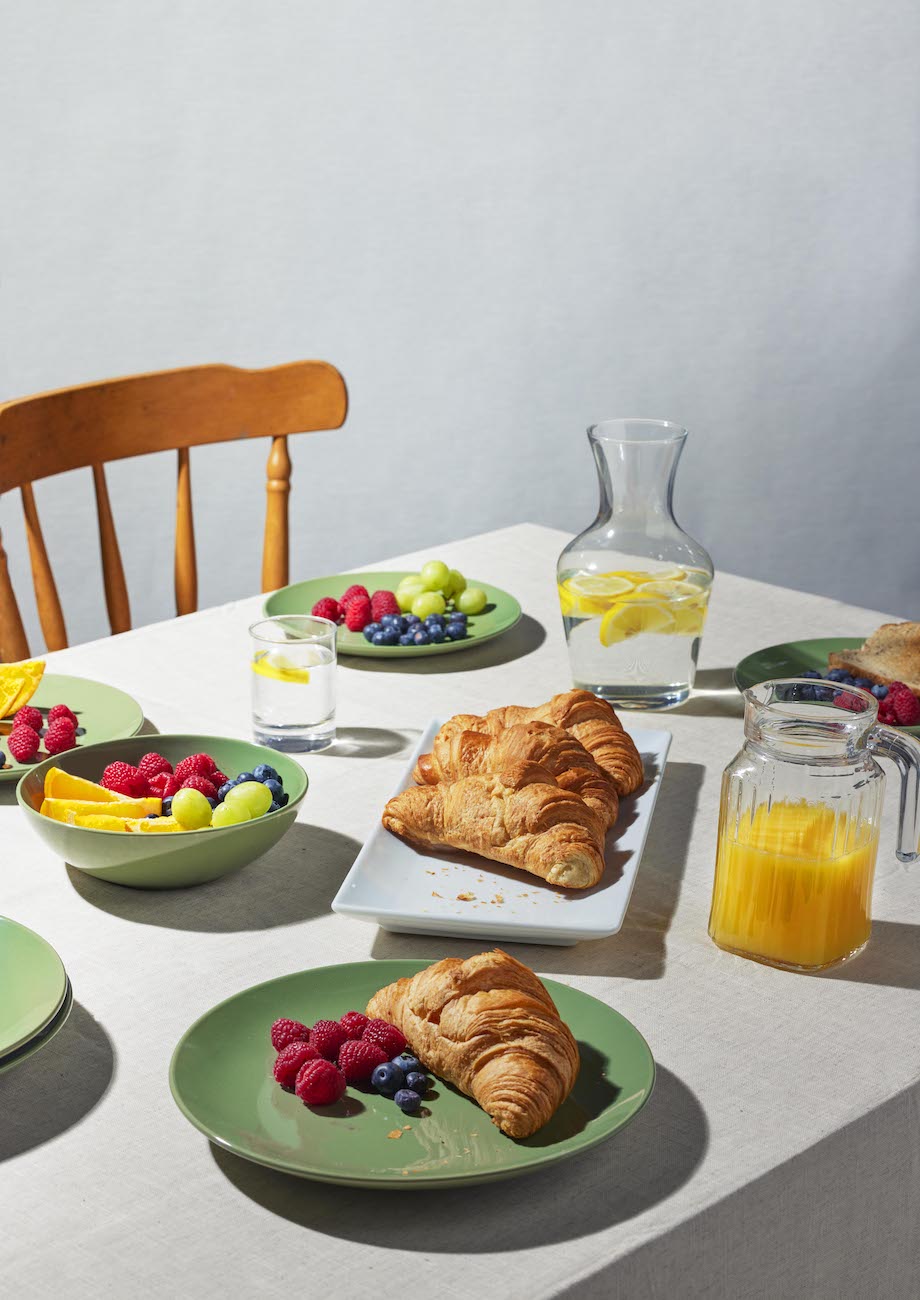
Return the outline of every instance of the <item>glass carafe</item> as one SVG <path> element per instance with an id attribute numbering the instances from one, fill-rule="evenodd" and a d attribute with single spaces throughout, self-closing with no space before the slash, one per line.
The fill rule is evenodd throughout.
<path id="1" fill-rule="evenodd" d="M 717 945 L 736 954 L 790 970 L 815 971 L 840 963 L 863 951 L 871 931 L 871 897 L 885 779 L 874 754 L 892 759 L 900 770 L 901 794 L 897 857 L 907 863 L 918 857 L 918 794 L 920 790 L 920 746 L 908 736 L 877 723 L 877 700 L 868 692 L 791 679 L 763 683 L 745 691 L 744 746 L 723 774 L 716 866 L 709 933 Z"/>
<path id="2" fill-rule="evenodd" d="M 679 527 L 673 513 L 673 482 L 688 431 L 666 421 L 621 418 L 592 425 L 587 432 L 599 479 L 600 507 L 595 521 L 565 547 L 557 563 L 558 590 L 574 683 L 620 706 L 637 709 L 667 708 L 686 700 L 692 686 L 714 570 L 708 552 Z"/>

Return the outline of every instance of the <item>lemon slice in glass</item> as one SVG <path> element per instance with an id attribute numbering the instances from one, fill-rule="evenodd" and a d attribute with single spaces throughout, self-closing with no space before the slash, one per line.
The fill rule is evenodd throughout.
<path id="1" fill-rule="evenodd" d="M 252 671 L 267 678 L 284 682 L 306 684 L 310 682 L 310 674 L 308 668 L 298 667 L 282 654 L 274 652 L 257 656 L 252 662 Z"/>
<path id="2" fill-rule="evenodd" d="M 654 571 L 618 571 L 619 576 L 628 580 L 636 586 L 643 585 L 653 581 L 676 581 L 683 580 L 686 576 L 685 570 L 676 566 L 672 566 Z"/>
<path id="3" fill-rule="evenodd" d="M 674 579 L 657 579 L 643 584 L 642 595 L 669 601 L 683 600 L 697 598 L 703 594 L 702 589 L 695 584 L 685 581 Z"/>
<path id="4" fill-rule="evenodd" d="M 633 586 L 632 582 L 616 573 L 606 574 L 578 574 L 567 580 L 560 589 L 560 593 L 565 590 L 566 596 L 562 600 L 563 613 L 578 613 L 583 615 L 602 614 L 608 609 L 612 601 L 619 599 L 632 590 Z"/>
<path id="5" fill-rule="evenodd" d="M 667 633 L 674 630 L 674 618 L 671 612 L 665 605 L 649 601 L 648 603 L 636 601 L 616 606 L 608 611 L 601 620 L 600 629 L 600 639 L 602 644 L 608 647 L 641 633 Z"/>

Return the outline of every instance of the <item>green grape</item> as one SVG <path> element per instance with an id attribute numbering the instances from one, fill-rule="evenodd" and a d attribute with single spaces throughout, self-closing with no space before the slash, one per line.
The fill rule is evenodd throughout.
<path id="1" fill-rule="evenodd" d="M 416 575 L 413 579 L 412 584 L 407 584 L 398 588 L 395 594 L 401 612 L 406 613 L 411 612 L 412 604 L 416 597 L 422 593 L 424 589 L 421 579 Z"/>
<path id="2" fill-rule="evenodd" d="M 173 796 L 172 814 L 183 830 L 194 830 L 206 828 L 211 824 L 212 811 L 207 799 L 200 791 L 190 788 L 182 788 Z"/>
<path id="3" fill-rule="evenodd" d="M 251 819 L 258 818 L 268 811 L 272 802 L 271 792 L 262 783 L 254 781 L 248 781 L 232 788 L 225 796 L 224 803 L 232 808 L 241 808 L 245 810 Z"/>
<path id="4" fill-rule="evenodd" d="M 487 593 L 482 589 L 477 587 L 465 587 L 456 598 L 455 603 L 459 611 L 468 615 L 475 615 L 481 613 L 488 601 Z"/>
<path id="5" fill-rule="evenodd" d="M 449 582 L 447 591 L 445 593 L 449 597 L 456 598 L 456 596 L 466 588 L 466 580 L 460 571 L 452 568 L 449 572 Z"/>
<path id="6" fill-rule="evenodd" d="M 243 823 L 252 819 L 248 811 L 238 804 L 222 802 L 213 811 L 211 823 L 212 827 L 217 828 Z"/>
<path id="7" fill-rule="evenodd" d="M 450 572 L 448 566 L 441 561 L 433 560 L 423 565 L 420 574 L 425 589 L 431 591 L 438 591 L 444 589 L 449 584 Z"/>
<path id="8" fill-rule="evenodd" d="M 433 614 L 444 614 L 446 607 L 446 603 L 443 597 L 439 592 L 431 591 L 425 591 L 414 598 L 410 611 L 419 618 L 424 619 Z"/>
<path id="9" fill-rule="evenodd" d="M 423 584 L 420 574 L 416 573 L 408 573 L 401 578 L 396 590 L 398 591 L 403 588 L 418 585 L 419 590 L 423 588 Z"/>

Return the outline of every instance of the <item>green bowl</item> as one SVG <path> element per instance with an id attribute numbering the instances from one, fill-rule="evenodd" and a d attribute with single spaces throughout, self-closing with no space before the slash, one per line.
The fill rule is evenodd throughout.
<path id="1" fill-rule="evenodd" d="M 102 880 L 137 888 L 166 889 L 203 884 L 246 866 L 268 851 L 288 830 L 307 791 L 308 778 L 299 764 L 285 755 L 257 744 L 229 738 L 195 735 L 147 735 L 82 747 L 53 757 L 32 768 L 17 785 L 17 800 L 39 837 L 68 864 Z M 52 767 L 97 782 L 107 764 L 119 760 L 135 765 L 150 750 L 161 754 L 173 765 L 190 754 L 205 752 L 213 757 L 220 770 L 231 776 L 267 762 L 278 771 L 290 800 L 284 808 L 247 823 L 221 828 L 163 834 L 136 834 L 66 825 L 39 814 L 46 772 Z"/>

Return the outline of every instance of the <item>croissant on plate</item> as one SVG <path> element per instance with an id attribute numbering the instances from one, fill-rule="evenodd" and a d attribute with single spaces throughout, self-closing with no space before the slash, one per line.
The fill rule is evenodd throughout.
<path id="1" fill-rule="evenodd" d="M 452 719 L 443 725 L 434 740 L 431 753 L 420 756 L 413 777 L 420 784 L 454 781 L 462 777 L 501 771 L 519 761 L 535 762 L 549 771 L 559 786 L 578 795 L 603 818 L 606 829 L 612 826 L 617 818 L 619 799 L 613 778 L 599 766 L 580 742 L 562 728 L 538 721 L 517 724 L 494 734 L 465 729 L 462 719 Z"/>
<path id="2" fill-rule="evenodd" d="M 624 730 L 611 705 L 586 690 L 574 690 L 555 695 L 550 701 L 532 708 L 513 705 L 494 709 L 482 716 L 459 714 L 447 724 L 496 736 L 514 725 L 534 721 L 541 721 L 563 728 L 577 739 L 591 754 L 597 764 L 611 776 L 621 797 L 637 790 L 644 778 L 642 760 L 630 736 Z"/>
<path id="3" fill-rule="evenodd" d="M 545 1125 L 567 1097 L 577 1079 L 580 1063 L 577 1044 L 543 984 L 530 969 L 497 948 L 467 959 L 447 958 L 408 978 L 400 979 L 377 992 L 367 1005 L 366 1014 L 395 1024 L 404 1034 L 412 1051 L 426 1068 L 472 1097 L 503 1132 L 514 1138 L 526 1138 Z"/>
<path id="4" fill-rule="evenodd" d="M 535 763 L 516 763 L 499 772 L 461 778 L 456 781 L 411 787 L 390 799 L 382 816 L 383 825 L 391 832 L 421 847 L 451 847 L 471 851 L 546 879 L 549 883 L 575 889 L 592 887 L 600 880 L 604 869 L 605 818 L 576 793 L 558 787 L 551 772 Z"/>

